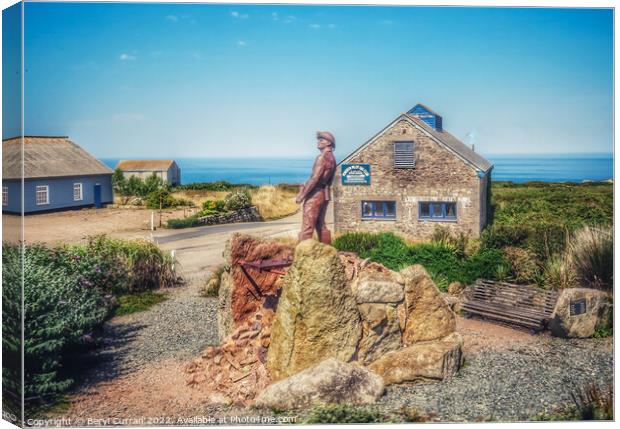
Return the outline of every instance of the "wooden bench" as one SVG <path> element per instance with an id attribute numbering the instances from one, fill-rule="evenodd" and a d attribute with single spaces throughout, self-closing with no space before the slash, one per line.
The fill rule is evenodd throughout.
<path id="1" fill-rule="evenodd" d="M 546 329 L 555 307 L 558 296 L 558 291 L 545 290 L 532 286 L 518 285 L 502 282 L 497 282 L 478 279 L 467 291 L 461 309 L 469 314 L 529 329 L 537 332 Z"/>

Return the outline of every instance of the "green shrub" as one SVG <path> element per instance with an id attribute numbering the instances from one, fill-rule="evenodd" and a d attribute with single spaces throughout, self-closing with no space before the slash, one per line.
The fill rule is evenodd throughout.
<path id="1" fill-rule="evenodd" d="M 455 279 L 465 283 L 473 283 L 477 278 L 491 279 L 495 279 L 498 266 L 510 266 L 499 250 L 492 249 L 488 250 L 483 250 L 470 257 L 465 260 L 463 269 L 464 273 L 462 279 Z"/>
<path id="2" fill-rule="evenodd" d="M 7 242 L 3 242 L 2 261 L 2 388 L 3 410 L 7 410 L 16 416 L 21 416 L 21 405 L 22 383 L 21 375 L 22 361 L 22 343 L 21 338 L 22 316 L 21 300 L 22 262 L 20 248 Z"/>
<path id="3" fill-rule="evenodd" d="M 24 325 L 24 347 L 25 395 L 28 400 L 38 402 L 51 399 L 54 395 L 66 391 L 73 381 L 59 372 L 63 366 L 65 353 L 68 349 L 82 346 L 91 339 L 92 331 L 103 323 L 109 311 L 101 295 L 93 285 L 84 284 L 79 275 L 70 272 L 41 255 L 41 246 L 31 248 L 27 246 L 24 251 L 23 270 L 23 287 L 25 316 Z M 21 287 L 21 279 L 18 247 L 6 245 L 3 248 L 3 291 L 16 288 L 18 294 Z"/>
<path id="4" fill-rule="evenodd" d="M 392 233 L 386 233 L 379 233 L 377 236 L 377 244 L 370 252 L 370 258 L 374 261 L 376 261 L 393 270 L 399 270 L 411 264 L 410 262 L 409 249 L 403 239 Z"/>
<path id="5" fill-rule="evenodd" d="M 524 226 L 511 226 L 498 224 L 494 224 L 486 228 L 481 235 L 481 242 L 482 248 L 489 249 L 500 249 L 507 246 L 520 246 L 524 244 L 529 235 L 529 229 Z"/>
<path id="6" fill-rule="evenodd" d="M 311 410 L 305 422 L 309 424 L 344 423 L 377 423 L 386 422 L 388 419 L 382 412 L 376 409 L 367 407 L 362 407 L 346 404 L 330 404 L 316 406 Z"/>
<path id="7" fill-rule="evenodd" d="M 156 209 L 173 207 L 175 204 L 175 200 L 168 189 L 164 188 L 160 188 L 149 192 L 146 196 L 146 204 L 147 208 L 152 209 Z"/>
<path id="8" fill-rule="evenodd" d="M 236 190 L 226 195 L 225 200 L 225 209 L 228 211 L 234 211 L 241 210 L 250 206 L 251 204 L 251 196 L 249 190 L 245 188 L 241 188 L 243 189 Z"/>
<path id="9" fill-rule="evenodd" d="M 208 200 L 203 203 L 202 207 L 203 211 L 208 211 L 211 213 L 221 213 L 226 212 L 226 201 L 224 200 Z"/>
<path id="10" fill-rule="evenodd" d="M 587 226 L 575 232 L 568 247 L 568 256 L 571 264 L 574 268 L 578 282 L 584 287 L 588 287 L 604 289 L 613 289 L 613 231 L 611 227 L 593 227 Z"/>
<path id="11" fill-rule="evenodd" d="M 370 251 L 378 245 L 378 238 L 377 234 L 362 232 L 354 232 L 341 235 L 334 240 L 333 245 L 338 251 L 355 252 L 362 258 L 366 258 L 370 257 Z"/>
<path id="12" fill-rule="evenodd" d="M 190 216 L 185 218 L 179 219 L 169 219 L 166 223 L 166 228 L 177 229 L 193 227 L 203 225 L 200 221 L 198 216 Z"/>
<path id="13" fill-rule="evenodd" d="M 186 198 L 180 198 L 174 197 L 173 204 L 174 207 L 184 206 L 187 207 L 195 207 L 195 204 L 193 200 Z"/>

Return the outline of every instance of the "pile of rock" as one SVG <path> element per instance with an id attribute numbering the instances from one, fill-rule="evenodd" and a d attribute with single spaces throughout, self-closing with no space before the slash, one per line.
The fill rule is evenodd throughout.
<path id="1" fill-rule="evenodd" d="M 462 338 L 455 331 L 456 317 L 424 269 L 417 265 L 396 272 L 348 253 L 339 253 L 332 247 L 310 240 L 302 241 L 294 250 L 294 262 L 283 279 L 272 273 L 254 273 L 258 290 L 252 291 L 246 277 L 239 271 L 238 262 L 291 256 L 293 248 L 279 243 L 262 241 L 246 236 L 234 236 L 226 255 L 231 268 L 223 276 L 218 315 L 222 347 L 209 349 L 188 367 L 190 385 L 201 385 L 226 396 L 230 401 L 248 404 L 255 398 L 256 405 L 284 408 L 305 406 L 318 402 L 372 403 L 381 395 L 386 384 L 445 379 L 456 373 L 462 364 Z"/>

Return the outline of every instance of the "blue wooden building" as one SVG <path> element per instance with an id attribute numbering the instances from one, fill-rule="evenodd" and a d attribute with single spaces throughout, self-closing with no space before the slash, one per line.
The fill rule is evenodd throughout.
<path id="1" fill-rule="evenodd" d="M 21 213 L 21 190 L 23 173 L 23 205 L 25 214 L 89 206 L 100 207 L 113 201 L 112 180 L 113 171 L 65 136 L 24 136 L 23 141 L 23 172 L 22 168 L 22 141 L 20 137 L 3 140 L 2 178 L 2 212 Z"/>

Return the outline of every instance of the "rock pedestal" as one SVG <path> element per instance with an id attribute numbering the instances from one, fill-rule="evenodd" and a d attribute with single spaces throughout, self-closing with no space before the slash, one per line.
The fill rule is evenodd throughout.
<path id="1" fill-rule="evenodd" d="M 221 345 L 207 350 L 186 369 L 189 375 L 188 383 L 232 402 L 282 408 L 293 408 L 321 402 L 372 403 L 383 393 L 383 385 L 421 380 L 444 380 L 457 372 L 462 363 L 462 338 L 455 332 L 456 316 L 422 266 L 414 265 L 396 273 L 379 264 L 363 260 L 351 253 L 338 253 L 333 247 L 311 240 L 301 241 L 294 250 L 294 259 L 285 276 L 255 270 L 251 273 L 256 282 L 251 282 L 241 271 L 240 264 L 244 261 L 289 257 L 293 247 L 276 242 L 264 241 L 248 236 L 234 235 L 225 253 L 229 267 L 221 277 L 218 317 Z"/>
<path id="2" fill-rule="evenodd" d="M 552 335 L 567 338 L 585 338 L 592 337 L 597 329 L 610 327 L 614 324 L 612 320 L 613 314 L 613 306 L 610 294 L 600 290 L 581 288 L 571 288 L 562 290 L 556 304 L 552 319 L 549 325 Z M 573 306 L 573 311 L 571 315 L 571 303 Z"/>
<path id="3" fill-rule="evenodd" d="M 292 375 L 332 357 L 344 362 L 354 359 L 361 336 L 362 326 L 354 298 L 346 283 L 344 268 L 334 248 L 312 240 L 305 240 L 298 245 L 295 251 L 294 262 L 286 275 L 271 332 L 271 344 L 269 348 L 267 366 L 273 379 L 278 380 Z"/>

